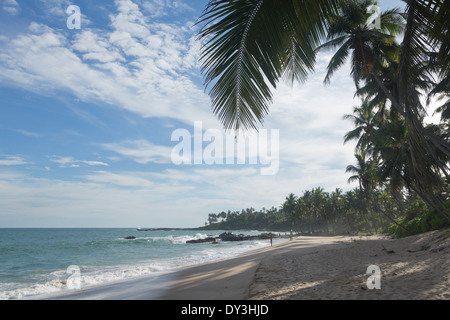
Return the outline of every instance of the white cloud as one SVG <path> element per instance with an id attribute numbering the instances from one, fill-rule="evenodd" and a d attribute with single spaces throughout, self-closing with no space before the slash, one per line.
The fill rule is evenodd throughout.
<path id="1" fill-rule="evenodd" d="M 178 11 L 182 11 L 193 10 L 192 8 L 182 1 L 164 0 L 149 0 L 145 1 L 141 1 L 143 7 L 148 15 L 153 18 L 157 17 L 166 16 L 171 13 Z"/>
<path id="2" fill-rule="evenodd" d="M 0 166 L 17 166 L 27 164 L 29 163 L 22 157 L 20 156 L 4 156 L 4 159 L 0 159 Z"/>
<path id="3" fill-rule="evenodd" d="M 274 102 L 265 123 L 266 130 L 278 129 L 280 133 L 280 170 L 276 176 L 261 176 L 259 167 L 248 165 L 234 165 L 210 166 L 205 165 L 177 166 L 167 170 L 155 172 L 121 171 L 119 161 L 129 159 L 140 164 L 171 164 L 171 147 L 159 145 L 144 139 L 97 144 L 102 150 L 113 153 L 102 157 L 111 161 L 111 166 L 102 161 L 76 160 L 83 157 L 50 157 L 51 161 L 63 167 L 106 167 L 101 170 L 88 173 L 74 181 L 38 178 L 24 175 L 15 178 L 0 172 L 0 192 L 6 200 L 11 195 L 24 201 L 5 200 L 0 215 L 11 215 L 37 217 L 51 216 L 53 221 L 70 221 L 69 226 L 87 226 L 81 222 L 96 221 L 96 226 L 152 226 L 155 221 L 161 226 L 197 226 L 202 224 L 208 213 L 226 210 L 237 210 L 251 206 L 256 208 L 278 206 L 290 192 L 298 193 L 319 186 L 330 192 L 337 187 L 346 189 L 348 176 L 344 167 L 354 162 L 352 145 L 343 146 L 343 135 L 352 128 L 350 123 L 341 120 L 343 115 L 352 111 L 354 90 L 347 68 L 336 74 L 329 87 L 323 86 L 323 70 L 328 62 L 329 55 L 319 56 L 318 71 L 305 85 L 292 88 L 282 83 L 274 94 Z M 203 130 L 222 128 L 210 110 L 210 101 L 193 79 L 198 77 L 198 61 L 199 43 L 194 40 L 193 31 L 189 25 L 180 25 L 156 23 L 141 9 L 147 4 L 144 10 L 155 10 L 153 14 L 164 15 L 176 1 L 133 2 L 128 0 L 116 0 L 117 12 L 111 15 L 111 30 L 83 29 L 69 41 L 64 32 L 38 23 L 30 23 L 30 34 L 21 34 L 0 46 L 0 82 L 12 83 L 39 94 L 69 92 L 82 101 L 113 105 L 145 117 L 161 117 L 179 120 L 192 127 L 195 121 L 203 121 Z M 11 156 L 0 161 L 0 165 L 18 165 L 27 163 L 24 158 Z M 91 115 L 72 107 L 74 112 L 87 121 L 94 121 Z M 62 8 L 65 2 L 53 0 L 57 8 Z M 74 136 L 81 136 L 75 131 L 65 133 Z"/>
<path id="4" fill-rule="evenodd" d="M 16 0 L 2 0 L 2 9 L 9 14 L 13 16 L 18 15 L 20 11 L 20 7 Z"/>
<path id="5" fill-rule="evenodd" d="M 52 32 L 52 29 L 47 26 L 43 24 L 38 23 L 33 21 L 34 22 L 31 22 L 28 28 L 31 32 L 39 34 L 42 34 L 48 32 Z"/>
<path id="6" fill-rule="evenodd" d="M 109 164 L 104 162 L 98 161 L 79 160 L 76 161 L 79 162 L 80 162 L 87 165 L 92 166 L 109 166 Z"/>
<path id="7" fill-rule="evenodd" d="M 292 192 L 299 194 L 304 191 L 321 186 L 327 191 L 331 191 L 338 187 L 344 189 L 352 188 L 347 184 L 348 174 L 344 173 L 347 166 L 354 163 L 354 147 L 351 143 L 344 145 L 343 140 L 345 133 L 353 129 L 350 122 L 342 120 L 343 115 L 352 112 L 352 108 L 356 103 L 353 98 L 354 92 L 352 83 L 348 79 L 347 68 L 337 74 L 335 79 L 330 86 L 325 87 L 322 83 L 324 75 L 319 65 L 317 71 L 305 85 L 291 87 L 283 84 L 279 86 L 274 95 L 274 102 L 271 108 L 271 112 L 265 122 L 265 128 L 270 129 L 278 129 L 280 133 L 280 169 L 277 178 L 284 179 L 287 186 L 284 191 L 286 195 Z"/>
<path id="8" fill-rule="evenodd" d="M 30 137 L 38 138 L 42 136 L 41 134 L 34 132 L 33 132 L 26 130 L 20 129 L 19 129 L 15 130 L 15 131 L 22 134 L 23 135 Z"/>
<path id="9" fill-rule="evenodd" d="M 52 162 L 56 163 L 60 165 L 60 167 L 66 168 L 67 167 L 74 168 L 79 167 L 84 164 L 84 165 L 91 166 L 109 166 L 109 164 L 104 162 L 99 161 L 79 160 L 75 160 L 74 158 L 70 157 L 60 157 L 52 156 L 54 157 L 49 160 Z"/>
<path id="10" fill-rule="evenodd" d="M 134 161 L 141 164 L 154 163 L 171 163 L 171 155 L 172 149 L 168 147 L 156 145 L 146 140 L 131 140 L 118 143 L 113 143 L 101 144 L 101 148 L 112 151 L 120 155 L 130 158 Z"/>
<path id="11" fill-rule="evenodd" d="M 70 0 L 40 0 L 40 2 L 43 6 L 44 7 L 44 11 L 43 11 L 48 17 L 65 18 L 67 17 L 66 9 L 72 4 Z"/>
<path id="12" fill-rule="evenodd" d="M 107 63 L 117 61 L 126 61 L 115 47 L 110 47 L 108 40 L 102 37 L 102 35 L 97 34 L 89 30 L 83 30 L 77 37 L 72 46 L 74 50 L 83 54 L 81 59 L 86 60 L 97 61 L 101 63 Z"/>
<path id="13" fill-rule="evenodd" d="M 196 120 L 206 121 L 217 126 L 218 122 L 210 112 L 210 103 L 202 88 L 198 87 L 189 76 L 193 74 L 198 75 L 198 65 L 197 60 L 199 47 L 191 28 L 185 25 L 172 25 L 147 21 L 137 4 L 127 0 L 116 1 L 118 12 L 111 16 L 112 31 L 108 32 L 88 29 L 82 29 L 81 33 L 72 40 L 67 39 L 64 30 L 58 30 L 33 22 L 29 28 L 32 33 L 19 35 L 0 48 L 0 82 L 18 85 L 25 89 L 43 94 L 52 94 L 67 91 L 82 101 L 113 105 L 145 117 L 167 117 L 191 123 Z"/>
<path id="14" fill-rule="evenodd" d="M 152 187 L 156 185 L 149 180 L 132 174 L 120 174 L 103 171 L 99 171 L 94 174 L 88 175 L 84 177 L 86 180 L 97 183 L 114 185 L 118 186 L 127 187 L 143 187 L 141 188 Z"/>
<path id="15" fill-rule="evenodd" d="M 245 207 L 261 205 L 267 207 L 276 206 L 283 200 L 287 187 L 286 180 L 273 177 L 268 180 L 261 178 L 258 171 L 250 168 L 234 169 L 223 168 L 216 170 L 203 167 L 197 167 L 190 170 L 169 170 L 155 173 L 141 172 L 114 172 L 98 171 L 84 176 L 78 181 L 44 178 L 36 178 L 23 174 L 18 175 L 11 172 L 0 172 L 0 193 L 2 197 L 0 220 L 4 223 L 10 221 L 26 221 L 27 226 L 54 226 L 69 225 L 73 227 L 118 227 L 127 226 L 135 227 L 148 225 L 166 227 L 191 227 L 201 226 L 206 219 L 208 213 L 231 209 L 238 210 Z"/>

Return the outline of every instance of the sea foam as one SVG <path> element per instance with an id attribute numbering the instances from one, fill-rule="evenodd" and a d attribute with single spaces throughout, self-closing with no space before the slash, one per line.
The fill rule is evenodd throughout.
<path id="1" fill-rule="evenodd" d="M 116 238 L 112 240 L 98 240 L 89 242 L 90 247 L 99 247 L 106 250 L 133 250 L 137 248 L 137 252 L 144 252 L 139 260 L 127 264 L 122 262 L 111 265 L 79 265 L 78 283 L 79 287 L 74 289 L 84 289 L 101 285 L 143 277 L 156 276 L 175 271 L 180 268 L 191 266 L 204 263 L 232 258 L 249 251 L 270 246 L 270 241 L 263 240 L 234 242 L 224 242 L 217 244 L 204 243 L 200 244 L 185 244 L 188 240 L 204 239 L 210 235 L 202 233 L 180 234 L 167 232 L 158 235 L 146 234 L 138 234 L 135 240 L 124 240 L 124 238 Z M 51 272 L 43 273 L 35 283 L 18 282 L 0 283 L 0 299 L 4 300 L 11 299 L 24 299 L 43 298 L 67 293 L 75 290 L 67 285 L 70 278 L 76 276 L 65 269 L 58 269 Z M 168 257 L 169 253 L 173 255 Z"/>

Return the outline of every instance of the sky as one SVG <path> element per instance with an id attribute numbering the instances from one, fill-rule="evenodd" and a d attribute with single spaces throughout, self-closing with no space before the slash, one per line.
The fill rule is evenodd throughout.
<path id="1" fill-rule="evenodd" d="M 200 69 L 199 54 L 201 45 L 197 39 L 199 28 L 195 23 L 207 4 L 207 0 L 0 0 L 0 227 L 196 227 L 204 225 L 209 213 L 253 207 L 257 209 L 279 207 L 290 192 L 299 195 L 312 188 L 321 187 L 330 192 L 338 188 L 349 190 L 356 186 L 347 184 L 346 166 L 354 163 L 354 144 L 343 144 L 343 135 L 352 129 L 352 123 L 341 118 L 358 105 L 348 67 L 335 74 L 330 85 L 323 85 L 325 70 L 332 53 L 319 54 L 315 72 L 305 84 L 291 86 L 282 82 L 275 91 L 270 113 L 258 133 L 237 142 L 250 150 L 247 156 L 228 148 L 223 155 L 219 151 L 234 143 L 213 114 Z M 386 9 L 401 5 L 401 1 L 380 1 L 381 8 Z M 72 5 L 78 6 L 79 13 L 68 9 Z"/>

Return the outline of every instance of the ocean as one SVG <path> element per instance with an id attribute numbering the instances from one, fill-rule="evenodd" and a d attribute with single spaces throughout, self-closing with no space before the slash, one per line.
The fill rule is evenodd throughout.
<path id="1" fill-rule="evenodd" d="M 231 258 L 248 251 L 270 246 L 270 240 L 232 242 L 188 244 L 185 241 L 205 238 L 210 235 L 218 235 L 225 231 L 175 230 L 159 231 L 139 231 L 130 228 L 96 229 L 85 229 L 0 229 L 0 300 L 6 300 L 56 296 L 72 292 L 76 290 L 145 276 L 150 277 L 172 272 L 179 268 L 203 263 Z M 233 233 L 251 235 L 259 234 L 259 231 L 234 231 Z M 124 239 L 131 236 L 137 239 Z"/>

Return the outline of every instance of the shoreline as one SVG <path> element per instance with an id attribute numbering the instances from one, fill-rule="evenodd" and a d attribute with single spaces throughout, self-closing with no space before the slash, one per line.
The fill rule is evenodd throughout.
<path id="1" fill-rule="evenodd" d="M 395 239 L 385 236 L 370 236 L 366 237 L 354 236 L 318 237 L 304 236 L 296 237 L 291 241 L 281 241 L 271 246 L 243 253 L 236 257 L 177 269 L 157 277 L 145 277 L 82 291 L 55 298 L 61 300 L 82 299 L 109 300 L 211 300 L 385 300 L 450 300 L 450 230 L 446 229 L 400 239 Z M 367 273 L 369 266 L 378 266 L 380 270 L 380 288 L 369 288 L 368 280 L 371 275 Z"/>
<path id="2" fill-rule="evenodd" d="M 271 252 L 281 248 L 291 241 L 284 240 L 273 244 L 273 246 L 266 247 L 240 254 L 236 257 L 182 268 L 174 273 L 171 281 L 158 298 L 158 300 L 244 300 L 256 270 L 262 258 Z"/>
<path id="3" fill-rule="evenodd" d="M 280 243 L 271 247 L 244 254 L 234 259 L 187 268 L 175 274 L 173 285 L 158 299 L 165 300 L 450 300 L 450 229 L 397 239 L 381 236 L 297 237 L 293 240 Z M 374 276 L 367 272 L 370 265 L 379 267 L 379 288 L 369 287 L 369 278 Z"/>
<path id="4" fill-rule="evenodd" d="M 284 256 L 289 254 L 298 250 L 306 254 L 326 245 L 333 245 L 337 241 L 345 237 L 319 237 L 305 236 L 303 237 L 294 237 L 293 240 L 286 240 L 275 244 L 271 247 L 264 248 L 242 254 L 237 257 L 225 260 L 184 268 L 174 274 L 173 282 L 158 299 L 161 300 L 253 300 L 251 296 L 251 289 L 254 284 L 256 275 L 259 271 L 263 263 L 268 259 L 273 259 L 277 260 L 279 256 Z M 272 274 L 276 274 L 277 270 L 269 270 L 269 278 Z"/>
<path id="5" fill-rule="evenodd" d="M 86 286 L 81 289 L 75 290 L 67 290 L 60 292 L 23 297 L 21 300 L 158 300 L 160 296 L 172 286 L 175 281 L 176 275 L 184 270 L 200 266 L 214 263 L 218 263 L 234 259 L 240 256 L 270 247 L 268 242 L 266 247 L 251 249 L 242 253 L 236 253 L 233 257 L 222 258 L 208 262 L 198 263 L 175 267 L 162 271 L 158 271 L 154 273 L 115 281 Z M 274 246 L 278 243 L 287 241 L 284 239 L 278 238 L 273 240 Z M 253 241 L 239 241 L 251 243 Z"/>

